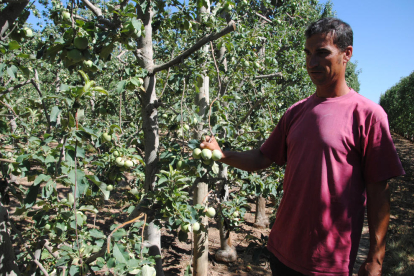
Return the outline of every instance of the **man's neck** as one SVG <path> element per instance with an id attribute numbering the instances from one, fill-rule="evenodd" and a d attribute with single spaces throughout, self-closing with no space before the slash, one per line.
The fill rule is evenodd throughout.
<path id="1" fill-rule="evenodd" d="M 317 97 L 322 98 L 333 98 L 343 96 L 349 93 L 350 89 L 347 85 L 345 81 L 340 84 L 332 86 L 322 87 L 317 87 L 316 92 Z"/>

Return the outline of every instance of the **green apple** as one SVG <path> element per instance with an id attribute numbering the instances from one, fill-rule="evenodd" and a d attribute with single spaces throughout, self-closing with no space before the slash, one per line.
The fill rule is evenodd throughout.
<path id="1" fill-rule="evenodd" d="M 211 165 L 214 161 L 211 159 L 207 159 L 209 160 L 203 160 L 203 164 L 207 165 Z"/>
<path id="2" fill-rule="evenodd" d="M 78 62 L 82 60 L 83 56 L 81 52 L 80 51 L 76 49 L 74 49 L 70 50 L 67 54 L 68 58 L 74 61 L 74 62 Z"/>
<path id="3" fill-rule="evenodd" d="M 62 14 L 62 16 L 64 20 L 70 20 L 71 16 L 69 12 L 65 11 L 63 11 Z"/>
<path id="4" fill-rule="evenodd" d="M 102 136 L 103 140 L 107 142 L 110 142 L 112 139 L 111 135 L 110 135 L 107 133 L 103 133 Z"/>
<path id="5" fill-rule="evenodd" d="M 188 124 L 184 124 L 183 129 L 186 131 L 188 131 L 190 128 Z"/>
<path id="6" fill-rule="evenodd" d="M 212 207 L 210 207 L 206 209 L 206 213 L 207 217 L 211 218 L 215 217 L 216 213 L 216 210 Z"/>
<path id="7" fill-rule="evenodd" d="M 186 224 L 181 225 L 181 229 L 185 232 L 189 232 L 191 227 L 190 228 L 190 224 L 188 223 L 184 223 Z"/>
<path id="8" fill-rule="evenodd" d="M 116 165 L 119 167 L 123 167 L 125 165 L 125 161 L 121 158 L 123 157 L 117 157 L 115 161 Z"/>
<path id="9" fill-rule="evenodd" d="M 126 160 L 124 164 L 124 165 L 126 168 L 130 168 L 134 166 L 134 163 L 130 160 Z"/>
<path id="10" fill-rule="evenodd" d="M 91 68 L 93 66 L 93 62 L 90 60 L 85 60 L 84 62 L 83 60 L 83 65 L 88 68 Z"/>
<path id="11" fill-rule="evenodd" d="M 200 159 L 201 157 L 201 153 L 202 153 L 201 149 L 197 148 L 195 150 L 194 148 L 192 155 L 194 159 Z"/>
<path id="12" fill-rule="evenodd" d="M 192 228 L 194 232 L 198 232 L 200 229 L 200 224 L 198 222 L 194 222 L 196 223 L 193 223 Z"/>
<path id="13" fill-rule="evenodd" d="M 216 149 L 217 150 L 213 150 L 212 155 L 212 159 L 215 161 L 217 161 L 221 159 L 222 157 L 222 153 L 221 151 Z"/>
<path id="14" fill-rule="evenodd" d="M 201 157 L 205 160 L 210 160 L 212 156 L 212 151 L 209 149 L 203 149 L 201 153 Z"/>
<path id="15" fill-rule="evenodd" d="M 112 191 L 114 188 L 114 186 L 112 185 L 108 185 L 106 188 L 107 191 Z"/>
<path id="16" fill-rule="evenodd" d="M 26 27 L 22 30 L 24 30 L 25 36 L 31 38 L 29 37 L 33 37 L 33 33 L 31 29 L 27 27 Z"/>
<path id="17" fill-rule="evenodd" d="M 88 46 L 88 41 L 87 37 L 76 37 L 74 40 L 74 45 L 77 49 L 81 50 L 85 50 Z"/>

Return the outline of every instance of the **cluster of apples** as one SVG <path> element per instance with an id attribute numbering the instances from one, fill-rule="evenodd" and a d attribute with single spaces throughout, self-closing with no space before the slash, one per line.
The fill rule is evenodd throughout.
<path id="1" fill-rule="evenodd" d="M 217 161 L 221 159 L 222 157 L 222 152 L 219 150 L 215 150 L 211 151 L 210 149 L 205 149 L 201 150 L 200 148 L 195 148 L 193 151 L 192 155 L 194 159 L 201 159 L 204 164 L 206 165 L 210 165 L 214 162 L 212 161 Z"/>
<path id="2" fill-rule="evenodd" d="M 184 222 L 181 226 L 181 230 L 185 232 L 198 232 L 200 231 L 201 225 L 199 222 L 194 222 L 193 224 L 187 223 L 189 222 Z M 204 213 L 205 211 L 207 217 L 212 218 L 214 218 L 216 214 L 216 210 L 212 207 L 209 207 L 204 210 Z"/>

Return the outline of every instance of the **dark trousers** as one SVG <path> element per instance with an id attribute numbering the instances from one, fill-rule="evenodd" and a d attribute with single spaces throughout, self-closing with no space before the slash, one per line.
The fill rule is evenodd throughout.
<path id="1" fill-rule="evenodd" d="M 285 265 L 277 258 L 271 253 L 270 252 L 270 256 L 269 260 L 273 276 L 304 276 L 304 274 L 302 274 L 290 268 Z"/>

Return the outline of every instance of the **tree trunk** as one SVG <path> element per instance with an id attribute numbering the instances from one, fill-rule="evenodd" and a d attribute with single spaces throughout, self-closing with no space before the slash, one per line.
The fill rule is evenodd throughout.
<path id="1" fill-rule="evenodd" d="M 141 113 L 143 121 L 145 164 L 145 180 L 144 184 L 145 192 L 148 192 L 154 190 L 156 183 L 156 173 L 158 172 L 159 154 L 159 140 L 157 111 L 155 103 L 157 99 L 155 90 L 156 78 L 154 74 L 148 74 L 144 79 L 144 86 L 145 92 L 141 94 L 142 96 L 142 109 Z M 142 18 L 144 24 L 145 36 L 142 36 L 138 43 L 138 48 L 140 49 L 142 58 L 138 58 L 139 65 L 145 68 L 151 68 L 154 64 L 153 59 L 152 22 L 153 12 L 151 8 L 148 8 Z M 161 232 L 155 224 L 151 221 L 150 221 L 144 235 L 145 242 L 150 248 L 149 252 L 151 256 L 161 255 Z M 163 276 L 162 261 L 158 259 L 155 267 L 157 276 Z"/>
<path id="2" fill-rule="evenodd" d="M 202 225 L 199 232 L 194 232 L 194 245 L 193 268 L 193 276 L 207 276 L 208 272 L 208 218 L 205 216 L 203 216 L 200 223 Z M 195 188 L 193 200 L 193 205 L 200 204 L 204 204 L 204 200 L 208 192 L 208 184 L 203 182 L 198 182 Z"/>
<path id="3" fill-rule="evenodd" d="M 22 0 L 24 1 L 20 1 L 12 2 L 8 3 L 6 7 L 0 12 L 0 40 L 3 40 L 3 36 L 4 36 L 6 31 L 10 29 L 13 26 L 14 22 L 20 15 L 23 11 L 25 7 L 29 4 L 30 0 Z"/>
<path id="4" fill-rule="evenodd" d="M 14 251 L 10 237 L 10 232 L 7 227 L 8 217 L 8 210 L 0 204 L 0 275 L 21 275 L 16 262 L 15 261 L 15 256 Z"/>
<path id="5" fill-rule="evenodd" d="M 257 197 L 256 208 L 256 215 L 255 220 L 254 227 L 259 228 L 266 228 L 269 226 L 269 222 L 268 217 L 267 217 L 265 212 L 266 208 L 266 200 L 264 197 L 260 196 Z"/>
<path id="6" fill-rule="evenodd" d="M 225 263 L 233 262 L 237 260 L 237 252 L 231 242 L 231 234 L 229 225 L 225 221 L 222 215 L 221 204 L 218 207 L 218 222 L 220 237 L 221 248 L 216 252 L 215 257 L 216 261 L 227 262 Z M 229 186 L 227 181 L 223 181 L 219 189 L 220 203 L 228 200 L 229 192 Z M 223 178 L 227 179 L 227 165 L 225 168 L 222 164 L 220 165 L 221 169 L 219 174 L 219 178 Z"/>

